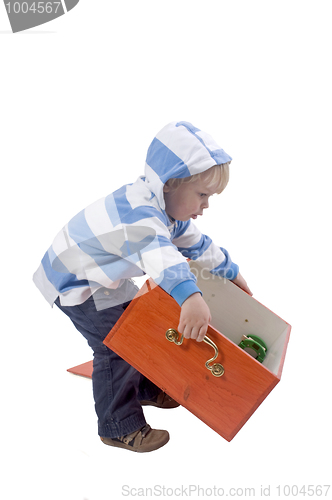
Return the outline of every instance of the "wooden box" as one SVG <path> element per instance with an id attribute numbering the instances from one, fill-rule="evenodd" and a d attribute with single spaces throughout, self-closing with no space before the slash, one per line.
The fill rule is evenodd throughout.
<path id="1" fill-rule="evenodd" d="M 186 339 L 180 344 L 176 329 L 179 322 L 180 308 L 174 299 L 151 280 L 147 281 L 106 338 L 104 343 L 157 385 L 228 441 L 233 438 L 270 392 L 280 380 L 291 326 L 228 280 L 204 272 L 197 263 L 190 262 L 191 270 L 197 277 L 197 283 L 211 311 L 212 321 L 208 329 L 206 342 L 198 342 Z M 239 346 L 242 336 L 256 335 L 263 339 L 268 349 L 262 364 Z M 216 362 L 223 367 L 217 366 L 215 375 L 213 366 Z"/>

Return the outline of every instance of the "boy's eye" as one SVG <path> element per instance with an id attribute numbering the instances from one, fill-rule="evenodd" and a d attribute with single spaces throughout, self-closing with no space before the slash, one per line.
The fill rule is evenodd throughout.
<path id="1" fill-rule="evenodd" d="M 200 193 L 201 198 L 202 197 L 206 196 L 206 194 L 204 193 Z"/>

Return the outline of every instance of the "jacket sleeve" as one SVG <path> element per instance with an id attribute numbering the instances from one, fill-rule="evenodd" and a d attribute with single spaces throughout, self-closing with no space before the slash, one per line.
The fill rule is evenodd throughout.
<path id="1" fill-rule="evenodd" d="M 209 236 L 202 234 L 192 221 L 190 221 L 178 224 L 178 230 L 172 243 L 177 246 L 178 249 L 183 256 L 192 260 L 196 260 L 205 269 L 212 273 L 230 280 L 234 279 L 240 270 L 237 264 L 233 263 L 229 254 L 225 249 L 216 245 Z"/>
<path id="2" fill-rule="evenodd" d="M 136 214 L 134 209 L 127 217 L 123 217 L 122 230 L 124 237 L 121 245 L 117 245 L 121 257 L 128 265 L 130 264 L 138 268 L 152 278 L 155 282 L 175 299 L 180 306 L 191 295 L 197 292 L 201 293 L 196 284 L 196 277 L 191 271 L 186 258 L 172 242 L 170 233 L 164 215 L 158 210 L 153 210 L 149 206 L 144 211 L 144 207 L 140 207 Z"/>

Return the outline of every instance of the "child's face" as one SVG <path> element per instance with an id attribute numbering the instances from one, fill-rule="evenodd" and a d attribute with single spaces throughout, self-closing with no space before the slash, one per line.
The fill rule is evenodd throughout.
<path id="1" fill-rule="evenodd" d="M 216 192 L 217 186 L 213 186 L 207 187 L 206 172 L 205 172 L 196 180 L 188 183 L 184 182 L 178 187 L 173 189 L 165 185 L 164 188 L 165 209 L 167 214 L 177 220 L 186 221 L 191 218 L 196 219 L 198 215 L 203 215 L 203 210 L 209 207 L 209 197 L 213 195 Z"/>

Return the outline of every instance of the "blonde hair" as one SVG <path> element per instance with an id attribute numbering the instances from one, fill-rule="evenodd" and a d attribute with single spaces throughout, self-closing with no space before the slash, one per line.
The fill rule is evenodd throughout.
<path id="1" fill-rule="evenodd" d="M 210 174 L 206 176 L 205 181 L 207 182 L 206 186 L 209 187 L 217 185 L 216 192 L 218 195 L 224 190 L 228 183 L 229 179 L 229 166 L 230 162 L 210 167 L 207 171 L 196 174 L 189 177 L 179 178 L 171 178 L 165 183 L 168 187 L 172 189 L 176 189 L 183 183 L 187 183 L 192 182 L 198 179 L 207 172 Z"/>

